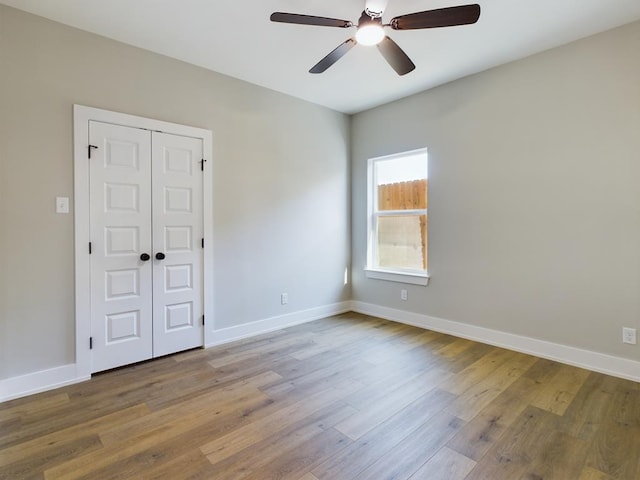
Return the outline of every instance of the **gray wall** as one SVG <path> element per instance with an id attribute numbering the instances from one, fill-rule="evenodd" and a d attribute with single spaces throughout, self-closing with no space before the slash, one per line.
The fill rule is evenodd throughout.
<path id="1" fill-rule="evenodd" d="M 74 362 L 73 215 L 55 215 L 54 196 L 73 196 L 72 107 L 75 103 L 206 128 L 213 130 L 215 291 L 205 293 L 213 297 L 217 329 L 349 299 L 352 293 L 342 283 L 352 235 L 354 299 L 640 360 L 639 347 L 620 344 L 621 326 L 640 327 L 640 55 L 640 22 L 452 83 L 364 113 L 349 118 L 339 113 L 205 70 L 0 6 L 0 379 Z M 365 262 L 366 158 L 427 146 L 430 153 L 430 286 L 416 287 L 363 278 L 362 268 Z M 349 145 L 352 153 L 352 200 L 349 194 Z M 287 290 L 291 304 L 280 306 L 279 293 Z M 400 288 L 409 289 L 409 302 L 399 301 Z"/>
<path id="2" fill-rule="evenodd" d="M 640 23 L 631 24 L 356 115 L 352 122 L 352 214 L 353 296 L 357 300 L 639 360 L 640 347 L 621 344 L 621 326 L 640 328 L 640 39 Z M 365 278 L 362 271 L 366 257 L 366 164 L 368 158 L 423 147 L 429 148 L 429 254 L 431 281 L 428 287 L 410 286 Z M 400 301 L 400 288 L 409 289 L 409 301 Z"/>
<path id="3" fill-rule="evenodd" d="M 54 214 L 54 197 L 73 196 L 72 107 L 74 103 L 205 128 L 213 130 L 213 161 L 206 164 L 214 169 L 214 291 L 204 292 L 213 298 L 217 329 L 350 299 L 351 293 L 343 283 L 344 268 L 349 265 L 349 118 L 345 115 L 199 68 L 58 24 L 0 5 L 0 272 L 0 379 L 74 362 L 74 302 L 73 215 Z M 280 306 L 280 292 L 289 292 L 289 306 Z"/>

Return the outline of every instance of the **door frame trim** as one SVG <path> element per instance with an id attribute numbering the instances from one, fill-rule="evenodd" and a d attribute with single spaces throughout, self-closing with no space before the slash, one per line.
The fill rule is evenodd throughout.
<path id="1" fill-rule="evenodd" d="M 203 157 L 207 160 L 203 175 L 203 220 L 204 234 L 203 283 L 203 311 L 207 320 L 204 330 L 203 346 L 213 343 L 214 324 L 212 295 L 206 295 L 213 290 L 213 144 L 211 130 L 188 126 L 75 104 L 74 109 L 74 211 L 75 295 L 75 357 L 78 376 L 90 376 L 92 369 L 89 344 L 91 317 L 90 290 L 90 262 L 88 247 L 90 240 L 89 167 L 87 151 L 89 142 L 89 120 L 131 127 L 202 139 L 203 144 Z"/>

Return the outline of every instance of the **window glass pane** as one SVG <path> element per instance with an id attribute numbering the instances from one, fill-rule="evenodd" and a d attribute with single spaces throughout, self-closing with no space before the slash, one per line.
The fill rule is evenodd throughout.
<path id="1" fill-rule="evenodd" d="M 377 216 L 377 266 L 383 268 L 400 268 L 426 270 L 427 264 L 427 251 L 426 247 L 427 231 L 427 215 L 402 215 L 400 216 Z"/>
<path id="2" fill-rule="evenodd" d="M 422 153 L 399 158 L 376 161 L 374 166 L 378 201 L 377 210 L 390 210 L 423 209 L 427 208 L 427 160 L 426 153 Z"/>
<path id="3" fill-rule="evenodd" d="M 410 181 L 377 185 L 378 193 L 378 211 L 389 210 L 427 209 L 427 178 Z"/>
<path id="4" fill-rule="evenodd" d="M 367 267 L 371 270 L 380 269 L 388 272 L 414 274 L 427 272 L 428 261 L 427 256 L 427 216 L 428 162 L 427 149 L 423 149 L 370 159 L 368 175 L 369 182 L 368 209 L 369 218 L 368 233 Z"/>

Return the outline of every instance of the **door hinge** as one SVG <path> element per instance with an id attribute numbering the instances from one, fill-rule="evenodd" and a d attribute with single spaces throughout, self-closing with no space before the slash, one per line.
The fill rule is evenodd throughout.
<path id="1" fill-rule="evenodd" d="M 89 339 L 89 348 L 92 349 L 93 347 L 93 340 L 91 336 Z"/>
<path id="2" fill-rule="evenodd" d="M 202 238 L 201 241 L 201 248 L 204 248 L 204 238 Z"/>
<path id="3" fill-rule="evenodd" d="M 100 147 L 93 145 L 88 145 L 88 158 L 91 159 L 91 155 L 92 149 L 97 149 Z"/>
<path id="4" fill-rule="evenodd" d="M 201 159 L 201 171 L 204 171 L 204 163 L 208 161 L 205 159 Z"/>
<path id="5" fill-rule="evenodd" d="M 92 254 L 92 242 L 89 242 L 89 254 Z"/>
<path id="6" fill-rule="evenodd" d="M 202 325 L 205 325 L 205 317 L 203 314 L 202 319 Z"/>

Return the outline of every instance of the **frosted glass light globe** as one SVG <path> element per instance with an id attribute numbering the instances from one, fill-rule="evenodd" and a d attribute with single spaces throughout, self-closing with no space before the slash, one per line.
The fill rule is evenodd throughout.
<path id="1" fill-rule="evenodd" d="M 375 45 L 381 42 L 385 36 L 382 26 L 375 24 L 368 24 L 363 26 L 359 27 L 356 33 L 356 40 L 359 44 L 367 46 Z"/>

